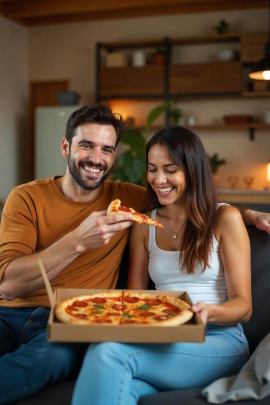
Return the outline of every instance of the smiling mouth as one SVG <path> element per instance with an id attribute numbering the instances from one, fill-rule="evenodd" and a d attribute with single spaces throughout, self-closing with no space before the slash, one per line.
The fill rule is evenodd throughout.
<path id="1" fill-rule="evenodd" d="M 93 166 L 82 164 L 80 165 L 81 169 L 81 177 L 82 175 L 85 179 L 85 181 L 96 182 L 100 181 L 104 174 L 104 169 L 100 167 Z"/>
<path id="2" fill-rule="evenodd" d="M 174 188 L 175 187 L 170 186 L 172 187 L 160 188 L 161 187 L 157 188 L 160 195 L 161 194 L 166 194 L 171 192 Z"/>
<path id="3" fill-rule="evenodd" d="M 92 173 L 93 174 L 97 174 L 101 172 L 102 170 L 103 172 L 103 169 L 91 166 L 86 165 L 82 165 L 82 166 L 84 169 L 85 170 L 88 172 Z"/>

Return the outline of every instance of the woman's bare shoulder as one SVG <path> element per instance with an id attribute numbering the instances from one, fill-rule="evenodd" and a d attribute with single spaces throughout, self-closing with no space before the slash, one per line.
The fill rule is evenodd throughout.
<path id="1" fill-rule="evenodd" d="M 239 221 L 243 222 L 241 213 L 240 212 L 237 208 L 231 205 L 225 204 L 221 204 L 217 209 L 216 217 L 216 221 L 217 223 L 228 224 L 232 224 Z"/>
<path id="2" fill-rule="evenodd" d="M 227 234 L 235 233 L 235 231 L 244 232 L 245 226 L 240 212 L 237 208 L 230 205 L 225 204 L 220 206 L 217 210 L 214 229 L 215 229 L 215 236 L 218 241 L 220 241 L 222 235 L 224 235 L 224 231 Z"/>

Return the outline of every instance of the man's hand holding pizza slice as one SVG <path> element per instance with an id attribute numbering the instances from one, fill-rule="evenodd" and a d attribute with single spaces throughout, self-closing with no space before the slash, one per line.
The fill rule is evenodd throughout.
<path id="1" fill-rule="evenodd" d="M 76 251 L 80 253 L 89 248 L 91 249 L 95 249 L 106 245 L 115 234 L 115 233 L 132 225 L 132 221 L 163 228 L 163 225 L 159 223 L 156 219 L 151 219 L 146 215 L 138 212 L 132 208 L 122 206 L 120 200 L 116 199 L 111 202 L 107 210 L 93 213 L 82 222 L 73 232 L 73 241 L 78 241 Z M 111 217 L 116 214 L 115 218 Z"/>

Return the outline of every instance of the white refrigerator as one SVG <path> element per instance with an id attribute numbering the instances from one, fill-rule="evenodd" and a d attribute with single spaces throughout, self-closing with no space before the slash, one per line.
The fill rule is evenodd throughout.
<path id="1" fill-rule="evenodd" d="M 68 119 L 72 112 L 79 108 L 78 106 L 66 106 L 60 107 L 37 107 L 35 113 L 35 178 L 39 179 L 57 175 L 62 175 L 66 172 L 67 159 L 62 156 L 61 151 L 61 142 L 65 134 L 66 124 Z"/>

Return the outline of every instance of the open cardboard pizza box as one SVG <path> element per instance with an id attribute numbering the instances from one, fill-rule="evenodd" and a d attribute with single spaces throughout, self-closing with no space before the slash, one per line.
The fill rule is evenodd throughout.
<path id="1" fill-rule="evenodd" d="M 87 289 L 56 289 L 53 293 L 50 283 L 44 270 L 42 272 L 51 305 L 51 310 L 48 323 L 48 340 L 56 342 L 91 342 L 114 341 L 123 342 L 152 343 L 192 342 L 204 342 L 205 334 L 205 326 L 202 322 L 199 314 L 194 314 L 193 318 L 185 324 L 177 326 L 156 326 L 134 325 L 78 325 L 62 323 L 55 318 L 54 311 L 55 305 L 65 299 L 107 290 Z M 149 290 L 148 292 L 154 294 L 163 294 L 175 296 L 191 304 L 190 296 L 184 291 L 161 291 Z"/>

